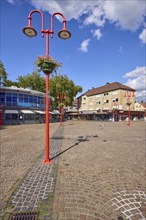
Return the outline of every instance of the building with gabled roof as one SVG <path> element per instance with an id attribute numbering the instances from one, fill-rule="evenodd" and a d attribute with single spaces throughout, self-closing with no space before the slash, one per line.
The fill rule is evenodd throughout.
<path id="1" fill-rule="evenodd" d="M 79 111 L 91 111 L 96 113 L 97 111 L 99 112 L 103 112 L 110 111 L 110 112 L 114 109 L 123 110 L 127 110 L 128 108 L 127 103 L 130 99 L 131 105 L 130 107 L 132 111 L 133 110 L 136 108 L 134 107 L 135 101 L 134 94 L 135 90 L 134 89 L 122 84 L 118 82 L 115 82 L 111 83 L 106 83 L 106 85 L 96 88 L 91 88 L 93 89 L 89 90 L 80 96 L 78 99 L 80 102 Z"/>

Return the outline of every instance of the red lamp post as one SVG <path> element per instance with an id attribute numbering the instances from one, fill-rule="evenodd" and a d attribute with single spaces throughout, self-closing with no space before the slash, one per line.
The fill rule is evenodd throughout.
<path id="1" fill-rule="evenodd" d="M 115 102 L 114 105 L 114 115 L 115 121 L 118 121 L 118 102 Z"/>
<path id="2" fill-rule="evenodd" d="M 57 97 L 57 99 L 59 99 L 61 105 L 62 103 L 62 102 L 66 97 L 66 93 L 64 92 L 60 93 L 59 93 Z M 60 126 L 62 126 L 63 116 L 63 111 L 64 109 L 62 104 L 60 107 L 61 108 L 60 113 Z"/>
<path id="3" fill-rule="evenodd" d="M 37 31 L 32 27 L 32 22 L 31 24 L 32 18 L 32 14 L 36 12 L 40 14 L 42 19 L 42 28 L 41 32 L 43 38 L 45 33 L 46 37 L 46 56 L 49 57 L 49 34 L 52 38 L 54 34 L 54 16 L 59 15 L 63 18 L 63 29 L 58 32 L 58 36 L 62 39 L 67 39 L 71 37 L 71 33 L 66 29 L 66 20 L 63 14 L 58 12 L 57 12 L 52 15 L 51 16 L 51 30 L 46 29 L 45 31 L 44 26 L 44 17 L 43 13 L 39 10 L 33 10 L 29 13 L 28 20 L 28 26 L 23 28 L 23 33 L 29 37 L 34 37 L 37 35 Z M 49 111 L 50 105 L 48 96 L 49 88 L 49 79 L 50 73 L 48 72 L 46 73 L 45 71 L 46 77 L 46 157 L 44 161 L 42 162 L 45 164 L 49 164 L 52 162 L 49 157 L 50 152 L 49 151 L 50 146 L 49 145 L 49 122 L 50 118 Z"/>
<path id="4" fill-rule="evenodd" d="M 127 97 L 127 103 L 126 103 L 128 106 L 128 124 L 126 125 L 130 126 L 130 106 L 132 103 L 130 101 L 130 97 L 133 97 L 134 96 L 134 92 L 133 92 L 127 91 L 129 92 L 125 92 L 124 97 Z"/>

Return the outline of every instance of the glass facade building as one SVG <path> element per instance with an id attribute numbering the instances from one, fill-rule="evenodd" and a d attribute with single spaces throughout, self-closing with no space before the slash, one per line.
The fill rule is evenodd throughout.
<path id="1" fill-rule="evenodd" d="M 44 123 L 45 121 L 45 107 L 46 94 L 41 92 L 35 91 L 28 88 L 24 89 L 25 88 L 18 88 L 14 86 L 10 87 L 0 87 L 0 114 L 0 124 L 10 125 L 13 124 L 35 123 Z"/>
<path id="2" fill-rule="evenodd" d="M 14 87 L 10 88 L 6 87 L 2 87 L 1 89 L 0 87 L 0 106 L 13 107 L 21 107 L 34 108 L 36 107 L 40 109 L 45 109 L 45 94 L 26 89 L 21 89 L 15 88 L 14 90 Z"/>

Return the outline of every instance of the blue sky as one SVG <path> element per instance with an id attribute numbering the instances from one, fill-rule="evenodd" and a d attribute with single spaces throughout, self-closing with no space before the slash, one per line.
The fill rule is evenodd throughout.
<path id="1" fill-rule="evenodd" d="M 33 14 L 32 19 L 32 23 L 38 33 L 37 37 L 31 39 L 26 37 L 22 32 L 23 27 L 28 26 L 28 15 L 31 10 L 37 9 L 43 12 L 45 20 L 45 29 L 50 29 L 50 15 L 57 11 L 63 13 L 67 21 L 67 28 L 71 31 L 72 35 L 70 39 L 65 41 L 58 38 L 58 32 L 62 27 L 62 19 L 54 18 L 54 37 L 49 39 L 50 43 L 49 54 L 63 64 L 59 71 L 60 74 L 65 74 L 78 85 L 82 86 L 84 92 L 93 87 L 98 87 L 106 84 L 106 82 L 113 82 L 117 81 L 136 89 L 136 100 L 144 100 L 146 85 L 146 58 L 145 54 L 146 40 L 146 2 L 142 0 L 117 0 L 107 1 L 67 0 L 1 0 L 1 6 L 0 10 L 1 16 L 1 41 L 0 58 L 3 63 L 8 74 L 9 79 L 16 81 L 17 77 L 31 72 L 35 69 L 33 64 L 38 55 L 45 55 L 45 37 L 41 38 L 41 16 L 37 13 Z"/>

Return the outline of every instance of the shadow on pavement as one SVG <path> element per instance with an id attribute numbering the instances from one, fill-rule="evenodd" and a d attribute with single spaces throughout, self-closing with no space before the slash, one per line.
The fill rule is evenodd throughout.
<path id="1" fill-rule="evenodd" d="M 86 141 L 90 141 L 86 139 L 78 139 L 78 142 L 77 142 L 73 145 L 69 147 L 63 151 L 51 158 L 49 159 L 52 160 L 56 158 L 62 154 L 69 150 L 75 146 L 79 145 L 80 143 Z"/>

